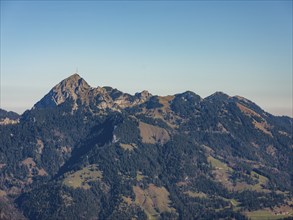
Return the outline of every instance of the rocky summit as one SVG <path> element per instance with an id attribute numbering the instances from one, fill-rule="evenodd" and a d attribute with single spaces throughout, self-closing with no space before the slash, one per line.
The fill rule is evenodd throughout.
<path id="1" fill-rule="evenodd" d="M 101 87 L 93 88 L 83 79 L 77 74 L 74 74 L 64 80 L 58 84 L 41 100 L 33 107 L 38 108 L 44 108 L 57 106 L 62 104 L 67 100 L 71 100 L 73 103 L 72 110 L 77 110 L 79 106 L 85 107 L 89 110 L 94 110 L 90 107 L 94 105 L 94 109 L 104 110 L 108 109 L 117 110 L 123 109 L 127 107 L 135 106 L 144 102 L 151 96 L 146 90 L 133 96 L 123 93 L 116 89 L 109 87 Z"/>
<path id="2" fill-rule="evenodd" d="M 275 116 L 263 110 L 256 104 L 240 96 L 230 96 L 221 92 L 217 92 L 208 97 L 203 98 L 191 91 L 167 96 L 157 96 L 144 91 L 131 95 L 110 87 L 92 87 L 77 74 L 74 74 L 53 87 L 38 103 L 21 115 L 0 109 L 0 219 L 166 219 L 289 219 L 293 217 L 293 163 L 292 118 Z"/>

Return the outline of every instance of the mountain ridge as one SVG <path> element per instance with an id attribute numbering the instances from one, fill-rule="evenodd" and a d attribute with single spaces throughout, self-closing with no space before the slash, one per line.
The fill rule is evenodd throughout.
<path id="1" fill-rule="evenodd" d="M 183 96 L 197 96 L 198 99 L 211 101 L 215 100 L 220 101 L 231 101 L 240 102 L 245 105 L 253 105 L 253 108 L 264 112 L 261 108 L 253 102 L 245 98 L 238 95 L 232 97 L 224 93 L 225 92 L 218 91 L 204 98 L 191 91 L 186 91 L 181 93 L 177 93 L 173 95 L 162 96 L 150 94 L 147 90 L 143 90 L 142 92 L 138 92 L 133 95 L 128 94 L 108 86 L 101 87 L 99 86 L 95 88 L 90 86 L 79 74 L 75 73 L 60 82 L 52 88 L 48 94 L 47 94 L 39 101 L 34 105 L 34 108 L 38 108 L 53 107 L 61 104 L 67 99 L 72 99 L 76 109 L 76 100 L 80 98 L 80 103 L 88 105 L 89 103 L 94 101 L 93 98 L 99 95 L 103 97 L 98 97 L 104 102 L 99 106 L 103 109 L 107 107 L 113 108 L 115 110 L 131 107 L 144 103 L 152 97 Z M 108 105 L 104 103 L 109 101 Z"/>
<path id="2" fill-rule="evenodd" d="M 145 91 L 131 95 L 110 87 L 92 87 L 78 75 L 74 74 L 56 85 L 30 110 L 19 116 L 17 123 L 0 124 L 0 215 L 8 218 L 10 211 L 17 213 L 18 219 L 205 219 L 255 219 L 259 212 L 274 218 L 288 218 L 293 216 L 292 200 L 293 160 L 292 125 L 293 119 L 289 117 L 276 117 L 264 111 L 256 104 L 242 97 L 227 95 L 219 91 L 203 99 L 192 91 L 166 96 L 157 96 Z"/>

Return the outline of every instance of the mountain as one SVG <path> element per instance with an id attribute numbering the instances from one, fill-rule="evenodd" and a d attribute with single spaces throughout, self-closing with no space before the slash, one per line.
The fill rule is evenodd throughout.
<path id="1" fill-rule="evenodd" d="M 232 97 L 221 92 L 217 92 L 208 97 L 203 98 L 191 91 L 167 96 L 157 96 L 145 91 L 131 95 L 110 87 L 92 87 L 77 74 L 74 74 L 53 87 L 32 109 L 13 119 L 16 123 L 0 124 L 0 219 L 249 219 L 269 218 L 278 219 L 293 217 L 293 169 L 292 118 L 272 116 L 251 101 L 239 96 Z"/>

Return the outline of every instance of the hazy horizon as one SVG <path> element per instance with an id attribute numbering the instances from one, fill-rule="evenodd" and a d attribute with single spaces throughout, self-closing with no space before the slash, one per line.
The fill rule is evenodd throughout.
<path id="1" fill-rule="evenodd" d="M 156 95 L 172 95 L 190 90 L 204 98 L 217 91 L 221 91 L 231 96 L 240 95 L 252 101 L 271 114 L 293 116 L 292 95 L 292 1 L 230 1 L 217 2 L 213 1 L 160 1 L 122 2 L 112 1 L 108 2 L 54 1 L 1 1 L 1 93 L 0 108 L 20 113 L 30 108 L 62 80 L 75 72 L 77 66 L 80 74 L 91 86 L 110 86 L 131 94 L 144 90 Z"/>

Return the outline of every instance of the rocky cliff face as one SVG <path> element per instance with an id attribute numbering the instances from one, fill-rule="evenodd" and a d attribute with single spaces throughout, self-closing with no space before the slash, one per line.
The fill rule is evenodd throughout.
<path id="1" fill-rule="evenodd" d="M 74 101 L 75 102 L 79 99 L 83 101 L 86 99 L 91 88 L 78 74 L 75 74 L 65 79 L 61 82 L 52 88 L 48 94 L 35 105 L 36 108 L 41 108 L 52 107 L 57 106 L 63 103 L 67 100 L 70 99 Z"/>

